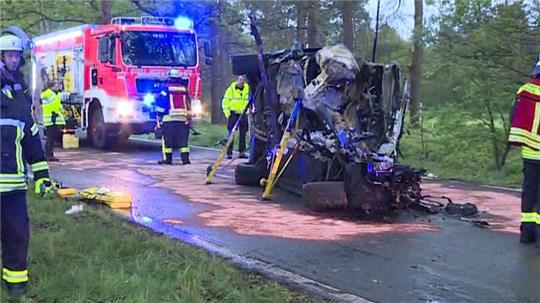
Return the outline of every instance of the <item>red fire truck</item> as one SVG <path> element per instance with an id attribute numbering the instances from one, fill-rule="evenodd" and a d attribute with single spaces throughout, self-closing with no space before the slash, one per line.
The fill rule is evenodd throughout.
<path id="1" fill-rule="evenodd" d="M 188 84 L 193 110 L 196 115 L 201 109 L 201 61 L 198 50 L 197 36 L 191 21 L 187 18 L 139 17 L 115 17 L 107 25 L 84 25 L 33 38 L 34 48 L 32 53 L 31 78 L 31 86 L 35 100 L 39 100 L 39 95 L 49 79 L 59 79 L 62 84 L 63 104 L 69 129 L 85 131 L 95 147 L 105 149 L 125 140 L 132 134 L 152 133 L 155 126 L 155 112 L 153 106 L 156 96 L 166 89 L 167 76 L 172 69 L 176 69 Z M 205 43 L 205 52 L 210 52 L 209 45 Z"/>

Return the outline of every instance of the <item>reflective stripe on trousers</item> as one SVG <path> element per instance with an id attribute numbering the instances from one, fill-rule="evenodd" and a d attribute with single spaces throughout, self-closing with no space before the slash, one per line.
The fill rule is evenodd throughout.
<path id="1" fill-rule="evenodd" d="M 18 271 L 16 271 L 10 270 L 5 267 L 3 269 L 2 279 L 7 282 L 12 284 L 28 282 L 28 270 Z"/>

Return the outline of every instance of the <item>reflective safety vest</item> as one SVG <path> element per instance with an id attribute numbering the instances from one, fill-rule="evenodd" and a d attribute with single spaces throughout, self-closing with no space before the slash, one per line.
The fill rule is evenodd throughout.
<path id="1" fill-rule="evenodd" d="M 237 83 L 235 80 L 227 89 L 222 100 L 222 109 L 226 117 L 230 117 L 229 116 L 231 112 L 239 114 L 242 113 L 245 108 L 248 104 L 249 90 L 249 85 L 245 82 L 242 90 L 237 89 Z"/>
<path id="2" fill-rule="evenodd" d="M 66 124 L 62 113 L 63 109 L 61 102 L 61 96 L 60 92 L 56 93 L 50 88 L 44 91 L 41 95 L 42 108 L 43 116 L 43 122 L 44 126 L 51 126 L 53 125 L 62 126 Z M 56 119 L 53 124 L 53 113 L 56 113 Z"/>
<path id="3" fill-rule="evenodd" d="M 509 143 L 515 145 L 522 146 L 522 158 L 530 160 L 536 160 L 540 161 L 540 85 L 540 79 L 535 79 L 530 82 L 522 86 L 517 92 L 517 103 L 512 114 L 512 122 L 509 137 Z"/>
<path id="4" fill-rule="evenodd" d="M 26 174 L 25 164 L 29 163 L 34 174 L 34 179 L 37 180 L 44 178 L 48 178 L 48 167 L 42 147 L 39 135 L 39 127 L 34 123 L 30 113 L 29 100 L 26 100 L 23 94 L 16 94 L 12 91 L 7 91 L 4 87 L 0 95 L 0 133 L 2 134 L 0 145 L 1 150 L 0 173 L 0 193 L 23 190 L 27 189 L 25 172 Z"/>
<path id="5" fill-rule="evenodd" d="M 188 88 L 184 85 L 176 83 L 170 83 L 168 89 L 168 93 L 163 95 L 156 103 L 157 108 L 157 112 L 163 116 L 163 122 L 180 121 L 184 122 L 188 120 L 188 116 L 191 115 L 191 100 L 190 100 Z"/>

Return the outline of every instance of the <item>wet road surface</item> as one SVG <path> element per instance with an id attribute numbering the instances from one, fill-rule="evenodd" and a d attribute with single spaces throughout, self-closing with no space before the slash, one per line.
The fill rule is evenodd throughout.
<path id="1" fill-rule="evenodd" d="M 426 194 L 449 196 L 457 202 L 472 202 L 477 204 L 480 211 L 486 211 L 493 228 L 485 229 L 442 215 L 421 215 L 405 212 L 390 223 L 372 222 L 341 214 L 312 212 L 303 206 L 300 198 L 277 190 L 270 201 L 260 201 L 261 188 L 234 186 L 233 173 L 234 161 L 217 175 L 214 184 L 204 185 L 206 168 L 216 157 L 215 151 L 192 149 L 192 165 L 157 166 L 156 162 L 160 157 L 159 146 L 132 142 L 120 150 L 105 152 L 84 147 L 77 150 L 58 151 L 57 156 L 62 162 L 50 163 L 53 178 L 73 187 L 105 186 L 134 194 L 134 200 L 130 215 L 138 223 L 173 237 L 192 243 L 200 239 L 250 260 L 259 260 L 276 268 L 283 269 L 310 280 L 306 284 L 318 282 L 332 288 L 334 292 L 353 295 L 347 300 L 361 302 L 360 298 L 376 302 L 540 302 L 540 251 L 531 246 L 520 245 L 517 240 L 519 225 L 519 193 L 464 185 L 457 183 L 425 183 L 423 187 Z"/>

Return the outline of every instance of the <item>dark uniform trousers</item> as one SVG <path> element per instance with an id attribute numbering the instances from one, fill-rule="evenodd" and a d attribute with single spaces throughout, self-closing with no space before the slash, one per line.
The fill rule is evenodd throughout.
<path id="1" fill-rule="evenodd" d="M 244 115 L 240 121 L 238 126 L 239 130 L 239 152 L 244 153 L 246 149 L 246 136 L 248 128 L 248 120 L 247 115 Z M 231 112 L 227 122 L 227 127 L 229 132 L 232 130 L 236 122 L 240 117 L 240 113 Z M 233 152 L 234 140 L 229 147 L 227 153 L 228 155 L 232 155 Z"/>
<path id="2" fill-rule="evenodd" d="M 173 150 L 178 149 L 180 150 L 181 159 L 183 164 L 189 164 L 189 149 L 188 145 L 189 135 L 189 126 L 183 121 L 169 121 L 167 122 L 163 122 L 162 126 L 163 130 L 163 149 L 164 161 L 168 162 L 172 162 L 172 154 Z"/>
<path id="3" fill-rule="evenodd" d="M 54 145 L 57 140 L 58 140 L 58 136 L 60 131 L 58 126 L 54 125 L 50 126 L 47 126 L 45 130 L 46 134 L 46 140 L 45 153 L 47 157 L 53 157 L 54 155 Z"/>
<path id="4" fill-rule="evenodd" d="M 6 271 L 17 272 L 26 271 L 28 263 L 29 229 L 29 220 L 26 201 L 26 191 L 13 191 L 0 194 L 1 239 L 3 271 L 3 280 L 11 274 Z"/>
<path id="5" fill-rule="evenodd" d="M 540 162 L 525 160 L 523 168 L 524 179 L 522 187 L 522 203 L 521 208 L 522 213 L 535 213 L 540 213 Z M 531 220 L 531 222 L 522 222 L 522 241 L 527 242 L 532 242 L 532 240 L 536 238 L 536 243 L 540 248 L 540 222 L 532 222 L 535 220 Z M 535 216 L 539 218 L 538 214 Z"/>

